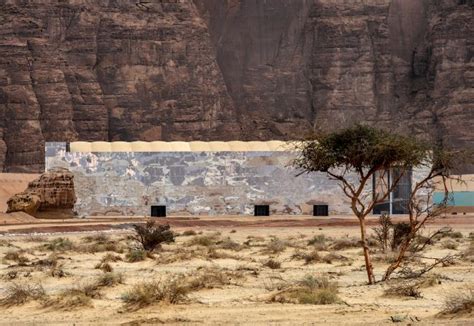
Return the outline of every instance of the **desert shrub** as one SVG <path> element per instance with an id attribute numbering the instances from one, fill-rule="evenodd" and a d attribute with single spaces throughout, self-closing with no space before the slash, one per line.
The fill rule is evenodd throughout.
<path id="1" fill-rule="evenodd" d="M 122 260 L 121 256 L 110 253 L 108 253 L 101 259 L 101 263 L 106 263 L 113 262 L 122 261 Z"/>
<path id="2" fill-rule="evenodd" d="M 43 300 L 46 296 L 44 289 L 40 284 L 36 284 L 32 285 L 28 284 L 10 283 L 12 284 L 7 285 L 5 289 L 5 296 L 0 299 L 0 306 L 8 306 L 21 305 L 29 301 L 34 300 Z"/>
<path id="3" fill-rule="evenodd" d="M 40 249 L 50 251 L 64 251 L 73 250 L 75 247 L 72 241 L 66 238 L 60 237 L 49 241 L 49 242 L 41 246 Z"/>
<path id="4" fill-rule="evenodd" d="M 105 243 L 109 242 L 110 239 L 109 236 L 103 233 L 99 233 L 97 234 L 89 235 L 80 239 L 84 242 L 88 243 L 92 242 L 101 243 Z"/>
<path id="5" fill-rule="evenodd" d="M 133 235 L 133 239 L 139 243 L 140 243 L 143 249 L 150 252 L 158 248 L 159 249 L 162 243 L 169 243 L 174 242 L 174 233 L 170 229 L 170 225 L 162 225 L 156 224 L 156 222 L 152 220 L 148 220 L 145 225 L 134 225 L 135 234 Z"/>
<path id="6" fill-rule="evenodd" d="M 181 281 L 186 284 L 189 290 L 196 291 L 202 289 L 209 289 L 231 284 L 236 283 L 239 279 L 243 278 L 243 273 L 236 271 L 222 270 L 217 268 L 211 267 L 206 267 L 198 270 L 198 273 Z"/>
<path id="7" fill-rule="evenodd" d="M 308 304 L 320 305 L 337 303 L 341 301 L 338 296 L 338 288 L 337 284 L 324 277 L 318 278 L 308 275 L 303 278 L 303 279 L 292 286 L 279 292 L 271 297 L 270 300 L 272 302 Z"/>
<path id="8" fill-rule="evenodd" d="M 85 244 L 78 246 L 78 251 L 87 253 L 91 253 L 108 252 L 108 251 L 113 252 L 120 253 L 124 252 L 124 246 L 121 244 L 115 241 L 111 240 L 108 241 L 103 243 L 98 242 L 94 242 Z"/>
<path id="9" fill-rule="evenodd" d="M 350 259 L 345 256 L 332 252 L 329 253 L 322 257 L 322 261 L 328 264 L 332 264 L 334 261 L 347 262 L 351 261 Z"/>
<path id="10" fill-rule="evenodd" d="M 270 240 L 270 241 L 266 246 L 264 252 L 272 254 L 277 254 L 282 252 L 287 248 L 288 244 L 286 241 L 276 238 L 274 238 Z"/>
<path id="11" fill-rule="evenodd" d="M 48 257 L 44 259 L 40 259 L 34 262 L 33 265 L 39 269 L 48 268 L 53 268 L 57 266 L 58 264 L 58 255 L 55 253 L 51 253 Z"/>
<path id="12" fill-rule="evenodd" d="M 124 279 L 123 274 L 119 273 L 107 272 L 99 276 L 95 282 L 99 287 L 109 287 L 114 286 L 119 284 L 123 284 Z"/>
<path id="13" fill-rule="evenodd" d="M 385 252 L 388 248 L 390 235 L 393 227 L 393 222 L 392 224 L 391 217 L 387 214 L 383 214 L 379 217 L 378 222 L 378 226 L 374 227 L 372 230 L 374 231 L 375 235 L 376 245 L 377 245 Z"/>
<path id="14" fill-rule="evenodd" d="M 187 230 L 183 232 L 182 235 L 185 236 L 193 236 L 197 234 L 194 230 Z"/>
<path id="15" fill-rule="evenodd" d="M 306 253 L 303 257 L 304 260 L 306 265 L 316 263 L 321 262 L 321 257 L 317 251 L 313 251 L 309 253 Z"/>
<path id="16" fill-rule="evenodd" d="M 71 310 L 76 309 L 81 307 L 92 306 L 92 298 L 98 295 L 93 292 L 89 290 L 78 287 L 64 290 L 55 297 L 44 301 L 43 304 L 44 307 L 51 307 L 56 309 L 65 310 Z"/>
<path id="17" fill-rule="evenodd" d="M 220 242 L 220 235 L 217 233 L 211 233 L 213 234 L 200 235 L 196 236 L 189 240 L 186 244 L 188 246 L 201 246 L 208 247 L 216 245 L 219 240 Z"/>
<path id="18" fill-rule="evenodd" d="M 162 302 L 166 302 L 172 304 L 176 304 L 185 300 L 189 290 L 187 286 L 182 285 L 182 277 L 178 277 L 180 278 L 139 283 L 135 285 L 128 291 L 122 294 L 121 299 L 125 304 L 125 307 L 130 310 L 136 310 L 155 303 Z"/>
<path id="19" fill-rule="evenodd" d="M 447 237 L 453 239 L 461 239 L 463 238 L 463 234 L 461 232 L 457 231 L 452 231 L 452 230 L 449 232 L 445 232 L 447 233 L 443 234 L 443 237 Z"/>
<path id="20" fill-rule="evenodd" d="M 238 232 L 234 229 L 229 232 L 230 233 L 234 233 Z"/>
<path id="21" fill-rule="evenodd" d="M 111 272 L 113 271 L 113 267 L 107 262 L 101 262 L 97 264 L 96 263 L 95 269 L 99 269 L 103 271 L 105 273 Z"/>
<path id="22" fill-rule="evenodd" d="M 25 239 L 24 238 L 25 242 L 46 242 L 47 240 L 44 236 L 38 235 L 28 235 Z"/>
<path id="23" fill-rule="evenodd" d="M 345 238 L 341 239 L 338 239 L 333 242 L 331 246 L 332 249 L 335 250 L 342 250 L 354 248 L 359 248 L 360 246 L 360 241 L 354 238 Z"/>
<path id="24" fill-rule="evenodd" d="M 401 282 L 398 282 L 392 285 L 386 289 L 384 291 L 384 295 L 387 296 L 410 297 L 417 298 L 421 298 L 421 293 L 419 289 L 420 285 L 420 283 L 416 283 L 405 281 Z"/>
<path id="25" fill-rule="evenodd" d="M 441 315 L 453 315 L 468 314 L 472 314 L 474 310 L 474 289 L 469 289 L 466 291 L 462 291 L 451 295 L 446 298 L 444 304 L 444 308 L 441 313 Z"/>
<path id="26" fill-rule="evenodd" d="M 409 235 L 411 231 L 411 227 L 410 227 L 409 223 L 404 222 L 400 222 L 393 225 L 393 233 L 391 242 L 391 246 L 392 250 L 396 250 Z"/>
<path id="27" fill-rule="evenodd" d="M 474 240 L 471 240 L 469 246 L 463 251 L 461 255 L 463 259 L 472 262 L 474 262 Z"/>
<path id="28" fill-rule="evenodd" d="M 317 250 L 326 250 L 327 248 L 327 241 L 329 240 L 326 236 L 322 234 L 317 234 L 319 235 L 316 235 L 308 241 L 308 245 L 314 246 L 313 247 Z"/>
<path id="29" fill-rule="evenodd" d="M 218 247 L 222 249 L 237 251 L 239 251 L 244 248 L 243 247 L 243 246 L 237 242 L 232 240 L 232 239 L 228 237 L 223 240 L 219 242 L 218 243 Z"/>
<path id="30" fill-rule="evenodd" d="M 390 252 L 386 253 L 376 254 L 372 256 L 372 260 L 375 262 L 378 262 L 390 264 L 396 261 L 398 257 L 398 254 L 393 252 Z"/>
<path id="31" fill-rule="evenodd" d="M 22 251 L 9 251 L 7 252 L 6 252 L 3 258 L 4 261 L 13 261 L 19 263 L 17 264 L 23 265 L 30 261 L 29 260 L 28 258 L 24 256 Z"/>
<path id="32" fill-rule="evenodd" d="M 458 243 L 454 242 L 456 241 L 449 240 L 445 240 L 441 243 L 441 247 L 444 249 L 449 249 L 454 250 L 458 248 Z"/>
<path id="33" fill-rule="evenodd" d="M 125 257 L 127 262 L 137 262 L 145 260 L 147 256 L 147 252 L 145 250 L 137 248 L 132 248 L 126 253 Z"/>
<path id="34" fill-rule="evenodd" d="M 264 263 L 263 266 L 265 266 L 271 269 L 280 269 L 281 267 L 281 262 L 271 259 L 270 259 Z"/>
<path id="35" fill-rule="evenodd" d="M 65 272 L 62 265 L 58 265 L 60 266 L 55 266 L 50 268 L 49 271 L 49 275 L 52 277 L 60 278 L 65 277 L 69 275 L 67 272 Z"/>

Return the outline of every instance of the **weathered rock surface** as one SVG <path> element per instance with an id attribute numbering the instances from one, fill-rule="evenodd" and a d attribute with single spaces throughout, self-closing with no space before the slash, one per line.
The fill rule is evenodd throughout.
<path id="1" fill-rule="evenodd" d="M 23 193 L 16 194 L 10 198 L 7 202 L 8 208 L 6 213 L 19 212 L 24 212 L 33 216 L 37 213 L 41 203 L 41 199 L 37 194 L 25 192 Z"/>
<path id="2" fill-rule="evenodd" d="M 291 139 L 311 128 L 331 129 L 362 121 L 408 133 L 436 137 L 456 146 L 474 146 L 474 133 L 471 126 L 474 121 L 474 0 L 376 0 L 360 1 L 330 0 L 245 0 L 89 1 L 29 2 L 10 0 L 0 2 L 0 152 L 0 171 L 40 171 L 44 165 L 43 141 L 89 140 L 134 140 Z"/>
<path id="3" fill-rule="evenodd" d="M 72 210 L 76 201 L 76 197 L 74 187 L 74 177 L 72 173 L 66 169 L 62 168 L 55 168 L 43 174 L 38 178 L 29 183 L 27 188 L 24 192 L 12 196 L 8 201 L 8 208 L 7 212 L 23 211 L 31 215 L 39 217 L 56 217 L 56 215 L 72 215 Z"/>

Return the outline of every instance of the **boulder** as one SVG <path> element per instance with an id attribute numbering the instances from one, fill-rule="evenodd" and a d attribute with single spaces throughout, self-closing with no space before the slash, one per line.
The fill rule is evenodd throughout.
<path id="1" fill-rule="evenodd" d="M 7 213 L 17 212 L 22 211 L 34 216 L 37 212 L 40 206 L 41 200 L 37 194 L 24 192 L 22 193 L 16 194 L 10 198 L 7 202 L 8 206 Z"/>
<path id="2" fill-rule="evenodd" d="M 23 211 L 31 215 L 38 217 L 68 217 L 73 215 L 73 210 L 76 199 L 74 188 L 74 176 L 69 170 L 62 168 L 54 168 L 29 183 L 27 189 L 23 192 L 12 196 L 8 201 L 8 212 Z"/>

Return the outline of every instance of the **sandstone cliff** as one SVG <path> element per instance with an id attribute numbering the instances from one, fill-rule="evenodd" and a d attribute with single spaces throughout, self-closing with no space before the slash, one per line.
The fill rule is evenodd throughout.
<path id="1" fill-rule="evenodd" d="M 9 171 L 40 171 L 43 167 L 43 144 L 45 140 L 129 140 L 290 139 L 311 128 L 329 129 L 363 121 L 405 132 L 434 137 L 458 146 L 474 146 L 474 134 L 470 126 L 474 121 L 474 0 L 464 0 L 188 0 L 40 1 L 0 0 L 0 164 L 0 168 Z"/>

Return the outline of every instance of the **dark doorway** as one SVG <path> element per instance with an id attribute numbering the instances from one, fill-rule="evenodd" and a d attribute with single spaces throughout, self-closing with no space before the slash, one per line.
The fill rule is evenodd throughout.
<path id="1" fill-rule="evenodd" d="M 166 217 L 166 206 L 162 205 L 158 205 L 156 206 L 151 206 L 151 216 L 154 217 Z"/>
<path id="2" fill-rule="evenodd" d="M 254 216 L 270 216 L 269 205 L 255 205 Z"/>
<path id="3" fill-rule="evenodd" d="M 328 205 L 322 204 L 318 205 L 313 205 L 313 216 L 328 216 L 329 214 Z"/>

